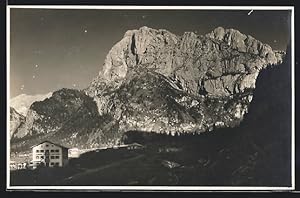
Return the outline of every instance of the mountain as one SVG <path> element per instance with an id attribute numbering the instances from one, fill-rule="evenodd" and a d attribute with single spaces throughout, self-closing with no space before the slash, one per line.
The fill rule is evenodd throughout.
<path id="1" fill-rule="evenodd" d="M 24 123 L 25 119 L 25 117 L 17 112 L 14 108 L 10 107 L 10 136 L 11 138 L 13 134 L 17 129 L 19 127 Z"/>
<path id="2" fill-rule="evenodd" d="M 253 98 L 249 110 L 244 119 L 239 126 L 232 128 L 220 128 L 210 133 L 202 133 L 198 135 L 184 134 L 173 136 L 153 132 L 133 131 L 126 132 L 123 139 L 124 143 L 129 144 L 134 142 L 143 144 L 144 149 L 130 150 L 123 148 L 116 149 L 112 148 L 103 150 L 99 149 L 82 154 L 79 158 L 70 159 L 68 166 L 56 169 L 38 169 L 34 171 L 12 171 L 10 180 L 12 185 L 25 186 L 47 186 L 52 185 L 67 186 L 149 186 L 238 186 L 242 187 L 249 186 L 274 187 L 291 186 L 291 96 L 291 73 L 290 54 L 288 51 L 284 62 L 274 68 L 270 67 L 261 71 L 257 79 Z"/>
<path id="3" fill-rule="evenodd" d="M 44 94 L 32 95 L 22 94 L 15 97 L 10 100 L 10 106 L 14 108 L 16 111 L 24 116 L 26 116 L 28 110 L 32 103 L 36 101 L 41 101 L 47 98 L 51 97 L 52 93 L 50 92 L 51 93 Z"/>
<path id="4" fill-rule="evenodd" d="M 231 29 L 217 28 L 205 36 L 199 36 L 191 32 L 186 33 L 182 36 L 177 36 L 165 30 L 157 30 L 142 26 L 139 30 L 131 30 L 126 32 L 122 40 L 111 49 L 107 56 L 102 70 L 85 91 L 96 101 L 100 115 L 108 115 L 117 120 L 119 131 L 123 132 L 131 130 L 150 131 L 161 133 L 198 133 L 212 130 L 219 127 L 233 127 L 239 124 L 247 110 L 253 96 L 252 92 L 255 87 L 255 82 L 260 70 L 270 65 L 281 63 L 284 53 L 273 51 L 269 45 L 264 44 L 250 36 L 245 35 L 236 30 Z"/>
<path id="5" fill-rule="evenodd" d="M 19 143 L 11 146 L 13 148 L 22 146 L 22 144 L 31 145 L 45 139 L 50 139 L 56 142 L 61 142 L 59 143 L 75 146 L 78 141 L 81 144 L 86 143 L 90 133 L 97 129 L 99 126 L 99 116 L 96 104 L 93 99 L 86 95 L 81 91 L 64 88 L 53 93 L 51 97 L 46 99 L 43 101 L 38 101 L 33 103 L 28 111 L 25 123 L 15 131 L 12 137 L 12 143 L 17 142 Z"/>
<path id="6" fill-rule="evenodd" d="M 67 170 L 80 166 L 79 173 L 72 174 L 61 177 L 66 179 L 57 179 L 57 185 L 63 185 L 80 186 L 84 185 L 99 186 L 112 185 L 145 186 L 149 185 L 158 186 L 166 185 L 171 186 L 269 186 L 275 187 L 291 186 L 291 74 L 290 53 L 287 51 L 287 58 L 279 65 L 273 68 L 270 67 L 260 72 L 249 111 L 239 126 L 232 128 L 220 128 L 210 133 L 202 133 L 198 135 L 182 134 L 174 136 L 140 131 L 129 131 L 125 133 L 124 140 L 125 144 L 136 143 L 143 144 L 146 149 L 125 151 L 121 149 L 98 150 L 85 153 L 77 159 L 70 161 L 70 165 Z M 40 186 L 44 179 L 35 182 L 35 176 L 31 180 Z M 47 180 L 43 185 L 52 184 L 53 178 Z M 24 184 L 28 184 L 28 178 L 24 179 Z M 56 174 L 61 176 L 61 172 Z"/>
<path id="7" fill-rule="evenodd" d="M 108 169 L 104 172 L 94 173 L 88 177 L 89 181 L 79 178 L 69 183 L 74 184 L 82 184 L 86 181 L 94 185 L 104 185 L 107 181 L 114 185 L 129 181 L 137 181 L 136 184 L 141 185 L 162 185 L 193 185 L 197 186 L 202 185 L 215 186 L 291 186 L 291 122 L 292 118 L 291 97 L 291 55 L 288 51 L 282 64 L 262 70 L 257 79 L 253 100 L 250 105 L 249 112 L 245 116 L 243 121 L 239 126 L 232 128 L 220 128 L 211 133 L 203 133 L 197 136 L 186 134 L 178 136 L 170 136 L 152 133 L 137 131 L 129 131 L 125 133 L 124 139 L 125 143 L 139 142 L 147 147 L 147 156 L 143 159 L 134 161 L 130 165 L 123 164 L 120 166 Z M 170 168 L 166 169 L 162 164 L 166 160 L 174 164 L 179 164 L 180 168 Z M 131 171 L 129 177 L 124 177 L 126 168 L 134 165 L 139 168 Z M 145 177 L 144 172 L 152 173 Z M 109 176 L 114 179 L 110 179 L 106 173 L 111 173 Z M 123 175 L 119 178 L 117 175 Z M 156 179 L 153 184 L 154 177 Z"/>
<path id="8" fill-rule="evenodd" d="M 27 148 L 34 143 L 46 139 L 58 142 L 68 146 L 76 146 L 84 148 L 118 144 L 126 131 L 137 131 L 176 135 L 201 133 L 221 128 L 235 127 L 239 125 L 248 111 L 255 87 L 256 79 L 260 71 L 272 65 L 280 64 L 286 52 L 275 51 L 268 45 L 261 42 L 236 30 L 219 27 L 206 35 L 200 36 L 188 31 L 181 36 L 175 35 L 166 30 L 157 30 L 142 26 L 139 30 L 128 30 L 122 39 L 109 51 L 102 69 L 97 76 L 86 89 L 81 91 L 67 89 L 57 90 L 49 99 L 31 104 L 24 126 L 15 133 L 12 140 L 13 149 L 20 149 Z"/>

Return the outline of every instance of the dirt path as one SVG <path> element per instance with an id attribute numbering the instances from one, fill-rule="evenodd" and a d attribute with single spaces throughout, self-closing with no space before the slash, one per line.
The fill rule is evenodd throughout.
<path id="1" fill-rule="evenodd" d="M 58 185 L 67 183 L 73 180 L 75 180 L 83 176 L 88 176 L 86 175 L 92 174 L 105 169 L 117 166 L 122 164 L 123 163 L 133 161 L 141 158 L 145 156 L 145 154 L 142 154 L 135 157 L 115 162 L 102 166 L 93 169 L 89 169 L 83 172 L 75 174 L 75 175 L 68 177 L 55 183 L 54 185 Z"/>

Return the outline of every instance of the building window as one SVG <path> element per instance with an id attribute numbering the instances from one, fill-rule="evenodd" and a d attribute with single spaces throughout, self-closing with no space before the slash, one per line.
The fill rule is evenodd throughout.
<path id="1" fill-rule="evenodd" d="M 49 157 L 52 159 L 54 159 L 54 156 Z"/>
<path id="2" fill-rule="evenodd" d="M 52 162 L 49 164 L 53 166 L 55 164 Z"/>
<path id="3" fill-rule="evenodd" d="M 55 159 L 59 159 L 59 156 L 55 156 Z"/>
<path id="4" fill-rule="evenodd" d="M 39 151 L 40 150 L 36 150 L 37 154 Z"/>
<path id="5" fill-rule="evenodd" d="M 44 150 L 40 150 L 40 152 L 44 152 Z"/>
<path id="6" fill-rule="evenodd" d="M 46 148 L 47 147 L 50 145 L 46 144 Z"/>
<path id="7" fill-rule="evenodd" d="M 44 156 L 39 157 L 42 159 L 44 159 Z"/>
<path id="8" fill-rule="evenodd" d="M 55 152 L 59 152 L 58 148 L 56 151 L 55 149 Z"/>
<path id="9" fill-rule="evenodd" d="M 57 166 L 59 166 L 59 163 L 57 162 L 54 164 Z"/>
<path id="10" fill-rule="evenodd" d="M 54 150 L 50 150 L 50 152 L 54 152 Z"/>
<path id="11" fill-rule="evenodd" d="M 39 159 L 39 156 L 36 156 L 36 159 Z"/>

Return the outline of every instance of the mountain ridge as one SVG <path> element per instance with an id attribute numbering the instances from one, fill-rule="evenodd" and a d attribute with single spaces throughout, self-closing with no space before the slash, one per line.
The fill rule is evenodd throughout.
<path id="1" fill-rule="evenodd" d="M 200 36 L 190 32 L 186 32 L 181 36 L 177 36 L 166 30 L 157 30 L 142 26 L 139 30 L 128 30 L 122 39 L 112 47 L 105 60 L 103 68 L 97 77 L 93 79 L 89 87 L 81 91 L 63 89 L 53 93 L 52 97 L 43 101 L 32 103 L 25 124 L 22 135 L 12 139 L 13 143 L 21 141 L 23 146 L 45 138 L 54 139 L 69 146 L 88 147 L 96 147 L 102 145 L 114 145 L 120 143 L 124 132 L 132 130 L 171 134 L 172 135 L 184 133 L 199 133 L 211 131 L 217 128 L 238 126 L 247 112 L 253 96 L 256 79 L 260 71 L 270 65 L 275 65 L 282 62 L 285 52 L 273 51 L 269 45 L 264 44 L 250 36 L 245 35 L 236 30 L 219 27 L 204 36 Z M 56 121 L 53 117 L 53 123 L 48 124 L 47 118 L 53 114 L 58 116 L 65 112 L 69 112 Z M 39 135 L 29 141 L 33 134 L 35 130 Z M 67 97 L 61 100 L 63 94 Z M 76 112 L 77 107 L 82 110 Z M 63 120 L 72 120 L 64 123 Z M 70 107 L 64 107 L 67 103 Z M 72 137 L 76 137 L 73 141 Z"/>

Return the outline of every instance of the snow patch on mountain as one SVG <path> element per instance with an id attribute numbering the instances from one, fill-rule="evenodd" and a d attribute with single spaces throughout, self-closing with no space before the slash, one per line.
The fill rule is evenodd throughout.
<path id="1" fill-rule="evenodd" d="M 23 94 L 19 95 L 15 97 L 10 100 L 10 106 L 14 108 L 17 112 L 24 116 L 26 116 L 28 110 L 32 104 L 33 103 L 37 101 L 42 101 L 52 96 L 52 92 L 48 92 L 50 93 L 44 94 L 31 95 Z"/>

